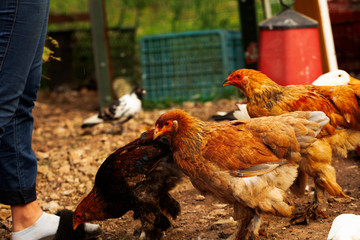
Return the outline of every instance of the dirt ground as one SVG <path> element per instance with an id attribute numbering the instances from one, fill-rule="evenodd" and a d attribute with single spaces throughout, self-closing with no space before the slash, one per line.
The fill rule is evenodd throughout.
<path id="1" fill-rule="evenodd" d="M 37 189 L 40 204 L 45 211 L 53 213 L 64 208 L 74 210 L 82 198 L 91 190 L 97 170 L 106 157 L 118 148 L 136 138 L 144 131 L 151 128 L 159 115 L 167 110 L 144 111 L 123 126 L 123 131 L 115 124 L 100 124 L 88 130 L 81 129 L 80 125 L 84 119 L 97 111 L 97 96 L 95 92 L 84 90 L 79 92 L 74 91 L 62 93 L 40 93 L 38 101 L 34 110 L 35 120 L 33 146 L 39 162 Z M 171 193 L 181 205 L 181 215 L 172 223 L 172 227 L 165 232 L 163 239 L 225 239 L 234 231 L 236 223 L 232 218 L 232 207 L 209 197 L 204 197 L 190 184 L 189 179 L 185 178 Z M 360 214 L 360 158 L 354 153 L 350 153 L 349 158 L 344 160 L 334 159 L 333 163 L 337 171 L 338 182 L 350 197 L 345 199 L 339 198 L 328 198 L 327 219 L 321 219 L 306 225 L 290 225 L 288 218 L 282 218 L 269 215 L 264 216 L 265 235 L 260 239 L 326 239 L 331 223 L 336 216 L 343 213 L 349 213 Z M 99 222 L 105 232 L 98 239 L 134 239 L 133 232 L 141 223 L 132 219 L 132 213 L 128 212 L 123 217 Z M 218 111 L 228 111 L 234 108 L 235 100 L 223 100 L 213 103 L 186 103 L 180 107 L 193 115 L 205 120 L 211 115 Z M 0 205 L 0 240 L 9 239 L 9 231 L 11 224 L 10 210 L 8 206 Z M 310 180 L 309 189 L 303 198 L 293 198 L 295 205 L 295 213 L 302 211 L 313 196 L 311 191 L 313 184 Z"/>

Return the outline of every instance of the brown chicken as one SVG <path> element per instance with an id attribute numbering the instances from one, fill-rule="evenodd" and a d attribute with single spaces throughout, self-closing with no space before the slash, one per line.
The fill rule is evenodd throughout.
<path id="1" fill-rule="evenodd" d="M 180 206 L 178 202 L 170 196 L 169 191 L 180 181 L 182 174 L 173 161 L 172 157 L 172 153 L 168 145 L 153 139 L 153 129 L 142 134 L 141 137 L 120 148 L 108 157 L 100 167 L 96 175 L 94 187 L 88 195 L 80 202 L 75 211 L 73 217 L 73 226 L 75 230 L 79 224 L 96 220 L 103 220 L 111 218 L 119 218 L 131 209 L 134 213 L 134 219 L 140 219 L 142 225 L 139 234 L 145 233 L 145 239 L 160 239 L 163 231 L 170 227 L 170 222 L 166 216 L 171 216 L 174 220 L 180 212 Z"/>
<path id="2" fill-rule="evenodd" d="M 320 215 L 326 217 L 323 211 L 326 209 L 323 201 L 325 197 L 325 193 L 324 189 L 331 195 L 335 196 L 346 197 L 341 188 L 336 181 L 336 174 L 335 170 L 331 164 L 333 154 L 343 157 L 347 157 L 348 150 L 354 150 L 360 142 L 360 85 L 326 86 L 302 85 L 296 85 L 280 86 L 274 82 L 264 74 L 258 71 L 249 69 L 241 69 L 232 73 L 223 84 L 223 86 L 232 85 L 241 90 L 247 96 L 247 109 L 250 116 L 255 117 L 277 115 L 289 112 L 298 111 L 322 111 L 329 117 L 330 121 L 323 129 L 319 135 L 317 140 L 308 150 L 308 152 L 301 162 L 299 176 L 295 185 L 291 188 L 295 194 L 300 196 L 304 194 L 308 174 L 314 179 L 315 187 L 315 193 L 313 202 L 306 210 L 304 214 L 295 218 L 293 223 L 306 222 L 313 218 L 317 219 Z"/>
<path id="3" fill-rule="evenodd" d="M 297 175 L 298 162 L 308 146 L 316 140 L 315 136 L 320 132 L 322 126 L 329 121 L 323 112 L 296 112 L 280 116 L 251 119 L 246 121 L 235 121 L 222 123 L 204 122 L 187 114 L 181 110 L 173 110 L 160 116 L 155 124 L 154 139 L 165 138 L 170 144 L 175 162 L 178 166 L 190 179 L 194 186 L 204 194 L 209 193 L 234 206 L 234 218 L 238 220 L 238 228 L 232 238 L 237 239 L 257 239 L 261 220 L 260 213 L 263 212 L 281 216 L 290 216 L 293 208 L 285 192 L 292 184 Z"/>

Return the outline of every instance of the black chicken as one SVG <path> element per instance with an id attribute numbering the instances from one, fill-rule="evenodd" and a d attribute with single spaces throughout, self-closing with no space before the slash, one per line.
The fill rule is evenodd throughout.
<path id="1" fill-rule="evenodd" d="M 73 218 L 73 226 L 75 230 L 79 224 L 90 221 L 97 220 L 102 220 L 120 217 L 130 210 L 134 211 L 133 218 L 141 220 L 141 232 L 144 232 L 147 239 L 160 239 L 163 231 L 169 228 L 171 224 L 167 216 L 171 216 L 174 220 L 180 212 L 180 205 L 168 192 L 180 181 L 182 174 L 173 161 L 171 151 L 167 144 L 161 142 L 153 139 L 153 129 L 142 134 L 139 138 L 120 148 L 108 157 L 99 168 L 95 178 L 95 185 L 91 191 L 80 203 L 75 210 Z"/>

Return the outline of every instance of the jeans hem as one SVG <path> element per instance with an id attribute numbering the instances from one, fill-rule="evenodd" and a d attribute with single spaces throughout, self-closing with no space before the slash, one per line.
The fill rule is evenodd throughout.
<path id="1" fill-rule="evenodd" d="M 0 203 L 1 203 L 5 205 L 23 205 L 31 202 L 36 200 L 36 188 L 35 186 L 27 189 L 17 190 L 8 190 L 0 189 Z"/>

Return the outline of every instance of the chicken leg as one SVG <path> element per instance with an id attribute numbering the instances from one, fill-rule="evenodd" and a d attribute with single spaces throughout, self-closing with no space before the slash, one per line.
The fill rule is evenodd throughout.
<path id="1" fill-rule="evenodd" d="M 348 197 L 342 192 L 342 188 L 337 184 L 336 179 L 336 173 L 335 169 L 331 166 L 332 154 L 332 150 L 330 144 L 322 139 L 318 139 L 317 141 L 310 146 L 307 150 L 306 157 L 301 160 L 300 167 L 300 172 L 304 172 L 310 175 L 314 180 L 315 188 L 314 193 L 314 197 L 312 202 L 306 209 L 304 213 L 296 214 L 294 218 L 291 221 L 292 224 L 308 224 L 312 220 L 316 220 L 321 217 L 325 218 L 327 217 L 324 211 L 326 211 L 325 201 L 325 189 L 331 196 Z M 305 192 L 300 190 L 300 194 L 301 193 Z M 293 191 L 296 188 L 292 188 Z"/>
<path id="2" fill-rule="evenodd" d="M 170 222 L 166 216 L 162 214 L 159 208 L 151 202 L 144 201 L 140 204 L 140 208 L 134 210 L 134 219 L 140 219 L 142 224 L 141 228 L 135 231 L 140 234 L 139 239 L 146 239 L 157 240 L 162 239 L 163 231 L 170 227 Z"/>
<path id="3" fill-rule="evenodd" d="M 259 235 L 259 231 L 262 221 L 261 217 L 260 216 L 257 212 L 257 211 L 251 208 L 243 206 L 242 204 L 238 203 L 234 203 L 234 219 L 238 221 L 237 229 L 235 233 L 228 238 L 228 240 L 257 240 Z"/>

